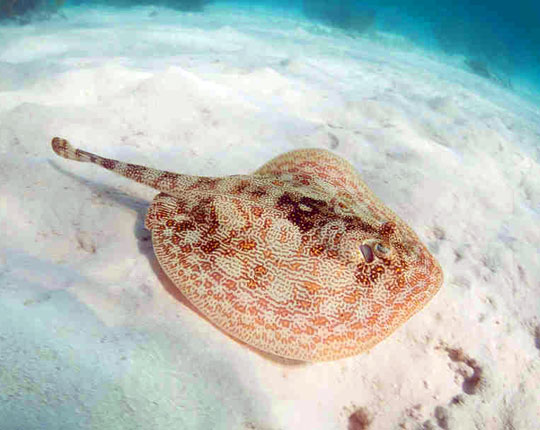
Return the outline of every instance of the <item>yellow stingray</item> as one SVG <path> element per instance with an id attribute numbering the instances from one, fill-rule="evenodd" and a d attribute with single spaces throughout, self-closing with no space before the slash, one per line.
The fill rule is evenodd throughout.
<path id="1" fill-rule="evenodd" d="M 67 159 L 94 163 L 159 191 L 148 211 L 144 226 L 151 231 L 154 250 L 161 267 L 174 284 L 193 305 L 214 324 L 234 337 L 254 347 L 281 357 L 307 361 L 325 361 L 350 356 L 367 350 L 385 338 L 427 303 L 439 289 L 444 279 L 440 266 L 414 232 L 373 194 L 348 162 L 327 150 L 309 149 L 290 152 L 273 159 L 251 175 L 238 175 L 216 178 L 184 175 L 108 159 L 73 147 L 64 139 L 54 138 L 51 145 L 57 154 Z"/>

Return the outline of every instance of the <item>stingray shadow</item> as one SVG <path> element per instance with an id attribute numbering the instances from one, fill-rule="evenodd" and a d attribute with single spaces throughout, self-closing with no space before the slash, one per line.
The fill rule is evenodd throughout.
<path id="1" fill-rule="evenodd" d="M 119 205 L 134 211 L 137 215 L 134 227 L 134 234 L 137 240 L 137 245 L 139 250 L 147 259 L 153 271 L 163 287 L 172 297 L 191 310 L 233 341 L 244 346 L 251 351 L 268 360 L 281 365 L 298 367 L 310 364 L 309 362 L 285 358 L 260 350 L 233 337 L 225 331 L 218 327 L 196 308 L 181 292 L 168 277 L 157 260 L 154 251 L 151 238 L 151 232 L 146 229 L 144 225 L 147 210 L 151 204 L 149 201 L 130 196 L 113 187 L 82 178 L 64 169 L 54 161 L 48 160 L 49 164 L 57 171 L 89 189 L 93 192 L 100 195 L 102 199 Z"/>

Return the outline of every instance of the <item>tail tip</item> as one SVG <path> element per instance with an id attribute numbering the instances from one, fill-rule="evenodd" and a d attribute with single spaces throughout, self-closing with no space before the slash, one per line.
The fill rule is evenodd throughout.
<path id="1" fill-rule="evenodd" d="M 54 137 L 51 142 L 51 146 L 54 152 L 58 155 L 65 158 L 68 158 L 67 155 L 70 150 L 73 150 L 73 148 L 66 139 L 63 139 L 58 137 Z"/>

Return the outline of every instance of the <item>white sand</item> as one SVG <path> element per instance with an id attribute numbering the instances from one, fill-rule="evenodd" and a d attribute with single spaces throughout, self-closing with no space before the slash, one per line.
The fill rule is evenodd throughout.
<path id="1" fill-rule="evenodd" d="M 537 429 L 540 417 L 540 109 L 517 96 L 457 67 L 459 59 L 438 62 L 400 37 L 380 34 L 354 39 L 335 31 L 262 10 L 235 12 L 215 5 L 205 14 L 183 14 L 156 8 L 127 10 L 71 9 L 61 18 L 24 27 L 8 26 L 0 30 L 0 428 L 7 430 L 62 429 L 244 429 L 270 430 L 307 429 Z M 190 174 L 217 175 L 248 173 L 283 151 L 307 147 L 331 148 L 354 163 L 372 189 L 420 234 L 443 266 L 446 282 L 434 300 L 396 333 L 366 354 L 331 363 L 288 365 L 268 359 L 228 338 L 173 297 L 171 285 L 158 269 L 142 221 L 154 191 L 91 166 L 58 159 L 48 145 L 55 134 L 69 139 L 78 147 L 119 159 Z"/>

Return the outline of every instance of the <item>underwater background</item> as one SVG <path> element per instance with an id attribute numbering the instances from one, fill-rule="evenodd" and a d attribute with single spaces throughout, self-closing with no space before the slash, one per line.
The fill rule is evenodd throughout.
<path id="1" fill-rule="evenodd" d="M 535 0 L 518 0 L 513 2 L 494 0 L 459 1 L 443 0 L 435 2 L 423 0 L 414 1 L 392 0 L 344 1 L 306 0 L 274 1 L 263 0 L 257 1 L 238 0 L 229 2 L 225 0 L 163 0 L 159 1 L 143 0 L 0 0 L 0 18 L 11 18 L 23 23 L 31 21 L 32 11 L 61 11 L 71 6 L 90 5 L 117 6 L 123 8 L 144 5 L 164 6 L 183 11 L 204 13 L 205 8 L 211 4 L 227 5 L 231 7 L 262 6 L 295 13 L 308 19 L 358 34 L 363 33 L 371 28 L 405 36 L 419 46 L 442 54 L 463 56 L 464 66 L 481 76 L 492 79 L 509 88 L 522 87 L 525 93 L 538 92 L 540 87 L 540 8 Z"/>
<path id="2" fill-rule="evenodd" d="M 250 1 L 164 0 L 158 1 L 0 0 L 0 430 L 209 430 L 538 430 L 540 415 L 540 105 L 539 7 L 532 1 Z M 60 159 L 50 147 L 54 135 L 67 139 L 76 147 L 109 158 L 195 176 L 249 175 L 279 154 L 306 148 L 329 150 L 348 161 L 376 196 L 410 226 L 444 269 L 444 284 L 431 301 L 393 334 L 368 351 L 350 358 L 320 363 L 285 362 L 234 340 L 197 313 L 160 267 L 144 220 L 157 191 L 90 164 Z M 295 260 L 276 245 L 284 268 Z M 389 315 L 387 301 L 380 315 Z"/>

